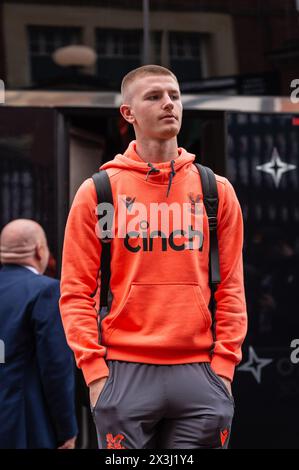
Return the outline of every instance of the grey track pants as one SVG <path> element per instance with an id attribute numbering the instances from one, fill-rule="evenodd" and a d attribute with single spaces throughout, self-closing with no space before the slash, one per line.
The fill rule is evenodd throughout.
<path id="1" fill-rule="evenodd" d="M 228 448 L 231 427 L 234 411 L 234 399 L 229 393 L 224 383 L 212 369 L 209 363 L 193 363 L 173 365 L 159 365 L 129 362 L 114 360 L 106 360 L 109 371 L 109 376 L 92 411 L 93 418 L 97 429 L 98 445 L 100 449 L 175 449 Z"/>

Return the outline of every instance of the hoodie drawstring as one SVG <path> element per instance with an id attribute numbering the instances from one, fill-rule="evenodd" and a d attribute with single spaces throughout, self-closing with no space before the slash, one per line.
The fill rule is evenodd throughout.
<path id="1" fill-rule="evenodd" d="M 170 191 L 171 186 L 173 178 L 176 174 L 176 172 L 174 166 L 175 161 L 173 160 L 171 160 L 171 172 L 169 178 L 167 193 L 167 198 Z"/>
<path id="2" fill-rule="evenodd" d="M 159 169 L 155 168 L 153 164 L 150 162 L 148 162 L 148 165 L 150 168 L 147 173 L 146 178 L 146 182 L 148 178 L 148 176 L 152 173 L 159 173 L 160 171 Z"/>
<path id="3" fill-rule="evenodd" d="M 171 171 L 169 177 L 167 192 L 167 198 L 168 196 L 170 191 L 173 178 L 176 174 L 175 167 L 174 169 L 175 160 L 171 160 L 170 167 L 171 165 Z M 153 164 L 150 162 L 148 162 L 148 165 L 150 168 L 147 173 L 146 176 L 146 182 L 148 178 L 148 176 L 152 173 L 159 173 L 160 171 L 160 169 L 155 168 Z"/>

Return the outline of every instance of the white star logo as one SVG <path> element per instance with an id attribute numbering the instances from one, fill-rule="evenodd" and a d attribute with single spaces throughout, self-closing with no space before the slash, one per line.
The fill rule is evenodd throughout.
<path id="1" fill-rule="evenodd" d="M 273 359 L 259 358 L 256 354 L 252 346 L 249 346 L 249 358 L 247 362 L 240 367 L 238 367 L 238 371 L 242 371 L 251 372 L 259 384 L 261 381 L 261 374 L 262 368 L 268 365 L 272 362 L 273 362 Z"/>
<path id="2" fill-rule="evenodd" d="M 276 147 L 274 147 L 273 150 L 271 160 L 270 162 L 260 165 L 256 166 L 257 171 L 263 171 L 272 175 L 276 188 L 278 188 L 280 183 L 281 178 L 283 174 L 289 171 L 295 170 L 297 168 L 296 165 L 286 163 L 281 160 L 280 156 Z"/>

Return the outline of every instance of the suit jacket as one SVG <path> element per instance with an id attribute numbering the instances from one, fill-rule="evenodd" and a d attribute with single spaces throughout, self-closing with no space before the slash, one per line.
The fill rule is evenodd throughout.
<path id="1" fill-rule="evenodd" d="M 6 264 L 0 270 L 0 338 L 5 344 L 5 362 L 0 364 L 0 448 L 55 448 L 66 440 L 77 434 L 74 398 L 74 361 L 72 353 L 67 344 L 61 320 L 58 304 L 60 294 L 59 281 L 42 275 L 38 275 L 20 265 Z"/>

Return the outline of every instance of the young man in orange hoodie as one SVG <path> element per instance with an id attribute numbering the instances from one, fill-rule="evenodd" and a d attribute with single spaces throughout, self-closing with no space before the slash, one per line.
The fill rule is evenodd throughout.
<path id="1" fill-rule="evenodd" d="M 227 448 L 229 440 L 234 408 L 231 386 L 235 368 L 241 359 L 241 347 L 247 331 L 247 321 L 242 262 L 243 226 L 241 209 L 232 186 L 226 178 L 216 175 L 219 202 L 218 211 L 218 238 L 221 281 L 215 294 L 216 307 L 214 333 L 209 306 L 211 291 L 209 285 L 209 225 L 203 202 L 201 179 L 194 163 L 195 156 L 176 145 L 182 119 L 182 102 L 177 79 L 171 71 L 159 66 L 144 66 L 130 72 L 123 78 L 121 114 L 134 128 L 136 140 L 131 142 L 126 152 L 101 166 L 108 174 L 112 190 L 114 210 L 114 229 L 111 247 L 110 305 L 97 322 L 97 304 L 102 243 L 97 228 L 97 195 L 93 179 L 84 180 L 74 199 L 66 226 L 63 255 L 60 308 L 68 342 L 75 354 L 77 365 L 81 368 L 90 391 L 91 408 L 97 429 L 99 448 Z M 184 231 L 180 225 L 185 216 L 191 218 Z M 160 218 L 155 211 L 157 203 L 161 205 Z"/>

